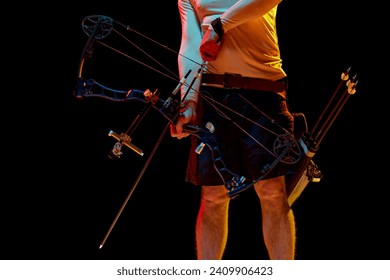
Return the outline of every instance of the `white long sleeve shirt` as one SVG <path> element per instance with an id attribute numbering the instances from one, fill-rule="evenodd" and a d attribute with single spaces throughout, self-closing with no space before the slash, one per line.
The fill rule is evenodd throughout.
<path id="1" fill-rule="evenodd" d="M 214 73 L 218 74 L 231 73 L 239 74 L 243 76 L 261 78 L 274 81 L 287 76 L 282 67 L 276 25 L 277 6 L 281 0 L 178 0 L 178 5 L 182 28 L 181 42 L 178 59 L 179 73 L 182 78 L 188 71 L 192 70 L 189 80 L 196 74 L 202 63 L 199 48 L 203 35 L 213 19 L 220 17 L 224 31 L 222 46 L 215 61 L 208 62 L 205 68 L 208 73 Z M 200 79 L 197 79 L 186 99 L 197 101 L 197 94 L 200 84 Z M 182 96 L 186 91 L 186 87 L 182 87 Z"/>

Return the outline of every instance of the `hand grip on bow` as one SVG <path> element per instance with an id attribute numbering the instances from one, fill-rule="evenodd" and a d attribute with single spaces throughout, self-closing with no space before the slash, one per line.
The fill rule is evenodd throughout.
<path id="1" fill-rule="evenodd" d="M 183 125 L 191 123 L 194 123 L 196 120 L 196 107 L 197 105 L 195 101 L 189 100 L 184 102 L 183 101 L 184 106 L 181 110 L 181 111 L 177 119 L 175 124 L 170 124 L 170 132 L 172 137 L 177 137 L 175 138 L 181 139 L 190 135 L 190 134 L 183 129 Z"/>

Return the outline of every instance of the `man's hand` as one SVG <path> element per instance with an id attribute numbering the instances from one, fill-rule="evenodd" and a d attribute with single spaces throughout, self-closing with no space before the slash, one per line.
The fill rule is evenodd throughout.
<path id="1" fill-rule="evenodd" d="M 190 100 L 185 102 L 185 106 L 178 117 L 175 125 L 171 124 L 170 127 L 170 132 L 172 137 L 175 137 L 179 139 L 189 136 L 189 133 L 185 132 L 183 132 L 183 125 L 195 122 L 196 118 L 196 107 L 197 105 L 195 101 Z"/>
<path id="2" fill-rule="evenodd" d="M 205 33 L 201 42 L 199 50 L 202 58 L 205 61 L 212 61 L 216 59 L 217 55 L 219 52 L 221 45 L 220 39 L 218 35 L 211 26 L 210 26 Z"/>

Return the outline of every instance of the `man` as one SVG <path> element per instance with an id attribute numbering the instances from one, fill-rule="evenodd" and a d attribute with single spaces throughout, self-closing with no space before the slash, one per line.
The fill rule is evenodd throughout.
<path id="1" fill-rule="evenodd" d="M 246 180 L 257 182 L 253 186 L 261 202 L 263 237 L 270 259 L 292 260 L 295 255 L 295 226 L 294 217 L 287 201 L 285 176 L 289 171 L 289 165 L 280 160 L 276 166 L 272 164 L 278 156 L 272 149 L 279 137 L 271 137 L 274 130 L 277 135 L 293 134 L 293 118 L 287 109 L 286 75 L 282 65 L 276 30 L 276 16 L 279 0 L 178 0 L 178 5 L 182 29 L 180 52 L 178 59 L 179 72 L 182 78 L 191 70 L 187 81 L 192 81 L 190 90 L 187 82 L 181 92 L 184 106 L 175 126 L 171 124 L 171 136 L 180 139 L 189 135 L 182 126 L 189 123 L 203 126 L 208 122 L 213 124 L 213 133 L 220 149 L 221 157 L 228 168 L 234 172 L 245 175 Z M 230 198 L 224 183 L 215 168 L 211 151 L 207 149 L 198 154 L 193 151 L 199 142 L 194 136 L 187 172 L 187 181 L 201 187 L 201 202 L 196 224 L 196 241 L 197 259 L 222 260 L 228 235 L 228 215 Z M 250 118 L 256 122 L 247 124 L 216 109 L 215 104 L 221 104 L 237 112 L 241 118 Z M 251 134 L 242 132 L 242 127 Z M 266 172 L 266 177 L 257 181 Z M 197 77 L 197 69 L 202 69 Z M 271 170 L 267 169 L 271 164 Z"/>

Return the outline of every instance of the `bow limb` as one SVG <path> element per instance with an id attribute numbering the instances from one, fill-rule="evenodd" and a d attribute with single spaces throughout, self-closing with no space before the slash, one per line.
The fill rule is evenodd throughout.
<path id="1" fill-rule="evenodd" d="M 100 15 L 89 16 L 84 18 L 82 22 L 82 28 L 84 32 L 88 35 L 88 39 L 84 47 L 81 58 L 79 64 L 78 74 L 78 78 L 81 78 L 84 65 L 86 59 L 90 58 L 92 55 L 93 49 L 92 47 L 95 40 L 100 40 L 106 38 L 111 32 L 113 28 L 113 20 L 108 17 Z"/>

